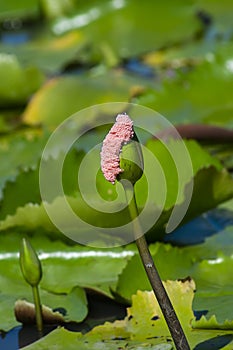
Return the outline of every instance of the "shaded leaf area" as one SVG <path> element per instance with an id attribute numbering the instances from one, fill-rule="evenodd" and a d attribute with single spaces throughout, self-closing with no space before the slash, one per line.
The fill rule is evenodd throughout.
<path id="1" fill-rule="evenodd" d="M 51 241 L 40 233 L 37 236 L 29 238 L 35 248 L 38 252 L 42 263 L 43 275 L 40 287 L 42 303 L 47 306 L 53 309 L 61 309 L 65 311 L 65 321 L 70 321 L 81 322 L 87 315 L 88 309 L 84 287 L 90 288 L 100 292 L 107 296 L 111 296 L 110 289 L 116 285 L 118 275 L 126 265 L 128 259 L 134 254 L 135 248 L 129 246 L 125 251 L 123 248 L 113 249 L 91 249 L 82 246 L 65 244 L 58 241 Z M 19 265 L 19 256 L 18 252 L 21 239 L 23 235 L 18 232 L 16 233 L 8 233 L 0 238 L 0 261 L 1 271 L 0 281 L 1 309 L 4 315 L 1 319 L 1 329 L 7 331 L 17 325 L 13 310 L 13 306 L 16 300 L 24 298 L 28 301 L 32 302 L 32 292 L 30 286 L 26 284 L 21 273 Z"/>
<path id="2" fill-rule="evenodd" d="M 232 211 L 228 209 L 224 208 L 220 205 L 220 206 L 203 214 L 196 218 L 181 226 L 170 234 L 164 237 L 164 242 L 169 243 L 180 246 L 195 245 L 193 244 L 204 243 L 205 239 L 223 230 L 229 226 L 233 225 Z M 221 235 L 219 239 L 218 235 L 218 240 L 216 240 L 216 248 L 221 242 Z M 229 245 L 231 243 L 231 239 L 229 234 Z M 232 249 L 231 244 L 228 247 L 230 251 Z M 224 241 L 225 245 L 228 245 L 227 241 L 228 240 Z"/>
<path id="3" fill-rule="evenodd" d="M 94 349 L 98 347 L 112 349 L 139 349 L 137 348 L 143 349 L 145 344 L 146 348 L 155 349 L 172 349 L 173 347 L 167 326 L 164 320 L 157 302 L 152 292 L 146 292 L 138 291 L 132 298 L 132 305 L 127 311 L 127 315 L 124 320 L 111 323 L 108 322 L 103 325 L 98 326 L 88 333 L 84 335 L 79 334 L 71 341 L 72 333 L 67 332 L 62 328 L 56 330 L 43 339 L 25 349 L 44 349 L 54 342 L 56 338 L 57 344 L 65 345 L 70 350 L 75 343 L 81 349 Z M 178 314 L 192 349 L 200 347 L 204 342 L 207 346 L 206 349 L 212 349 L 207 345 L 212 343 L 216 336 L 220 340 L 217 344 L 225 345 L 224 349 L 231 349 L 232 345 L 232 331 L 210 330 L 210 329 L 199 332 L 191 328 L 190 322 L 194 317 L 191 306 L 195 287 L 193 281 L 188 281 L 184 282 L 178 281 L 167 281 L 164 284 Z M 73 344 L 68 346 L 68 341 Z"/>

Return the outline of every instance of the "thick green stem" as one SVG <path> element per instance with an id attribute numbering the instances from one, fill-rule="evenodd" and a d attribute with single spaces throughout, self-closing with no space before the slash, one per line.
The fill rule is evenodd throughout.
<path id="1" fill-rule="evenodd" d="M 125 190 L 126 196 L 129 206 L 129 210 L 133 225 L 135 240 L 142 262 L 153 290 L 161 309 L 169 329 L 175 345 L 177 350 L 190 350 L 190 348 L 183 330 L 170 300 L 164 287 L 151 255 L 138 218 L 138 210 L 135 198 L 135 194 L 133 186 L 122 181 Z"/>
<path id="2" fill-rule="evenodd" d="M 39 291 L 38 289 L 38 285 L 34 286 L 32 286 L 33 295 L 35 308 L 36 322 L 37 328 L 39 332 L 42 332 L 43 328 L 42 310 L 40 299 Z"/>

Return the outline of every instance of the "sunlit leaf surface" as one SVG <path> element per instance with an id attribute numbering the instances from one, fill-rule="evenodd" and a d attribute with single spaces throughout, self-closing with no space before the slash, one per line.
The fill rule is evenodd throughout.
<path id="1" fill-rule="evenodd" d="M 76 344 L 80 349 L 86 349 L 87 345 L 92 349 L 98 348 L 101 343 L 109 349 L 121 348 L 125 349 L 125 340 L 120 340 L 122 337 L 127 339 L 127 348 L 132 349 L 138 349 L 137 344 L 140 340 L 140 349 L 144 349 L 144 343 L 147 343 L 146 347 L 152 349 L 172 349 L 168 330 L 156 300 L 152 292 L 143 292 L 139 291 L 132 297 L 132 306 L 128 310 L 128 314 L 125 320 L 105 323 L 103 326 L 98 326 L 82 337 L 80 333 L 73 339 L 72 344 Z M 165 286 L 174 304 L 177 314 L 181 317 L 181 321 L 186 333 L 186 335 L 192 348 L 196 348 L 205 342 L 207 349 L 211 349 L 211 345 L 215 338 L 222 338 L 225 349 L 230 350 L 233 344 L 232 331 L 224 331 L 218 330 L 218 323 L 214 324 L 217 329 L 212 330 L 208 329 L 204 330 L 204 322 L 202 322 L 203 329 L 200 333 L 191 328 L 191 321 L 194 317 L 191 307 L 192 302 L 194 285 L 193 281 L 180 282 L 176 281 L 166 281 Z M 72 334 L 62 329 L 57 329 L 47 337 L 28 347 L 25 349 L 44 349 L 55 341 L 64 346 L 67 342 L 68 349 L 73 349 L 72 345 L 68 345 Z"/>

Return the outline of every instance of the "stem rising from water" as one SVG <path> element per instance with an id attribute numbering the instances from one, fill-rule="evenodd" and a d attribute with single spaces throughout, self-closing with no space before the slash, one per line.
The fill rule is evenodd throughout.
<path id="1" fill-rule="evenodd" d="M 174 342 L 175 346 L 177 350 L 190 350 L 189 345 L 183 330 L 172 304 L 162 282 L 151 255 L 144 235 L 138 218 L 138 210 L 136 202 L 135 195 L 134 187 L 130 184 L 123 181 L 122 182 L 126 195 L 126 197 L 129 207 L 129 211 L 131 219 L 133 223 L 133 227 L 135 240 L 143 265 L 146 272 L 152 288 L 159 304 L 169 329 Z"/>

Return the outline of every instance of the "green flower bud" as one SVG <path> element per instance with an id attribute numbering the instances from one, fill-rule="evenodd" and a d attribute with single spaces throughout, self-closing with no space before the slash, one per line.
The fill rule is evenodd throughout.
<path id="1" fill-rule="evenodd" d="M 144 167 L 142 151 L 140 143 L 139 143 L 136 135 L 134 132 L 134 136 L 132 140 L 131 140 L 122 147 L 120 155 L 120 167 L 123 171 L 122 172 L 118 174 L 117 179 L 120 180 L 125 179 L 129 181 L 134 185 L 141 177 L 143 174 L 143 167 Z"/>
<path id="2" fill-rule="evenodd" d="M 40 261 L 35 251 L 28 240 L 25 238 L 23 238 L 21 243 L 20 256 L 20 265 L 22 273 L 27 283 L 31 285 L 32 287 L 38 285 L 42 277 L 42 269 Z"/>

